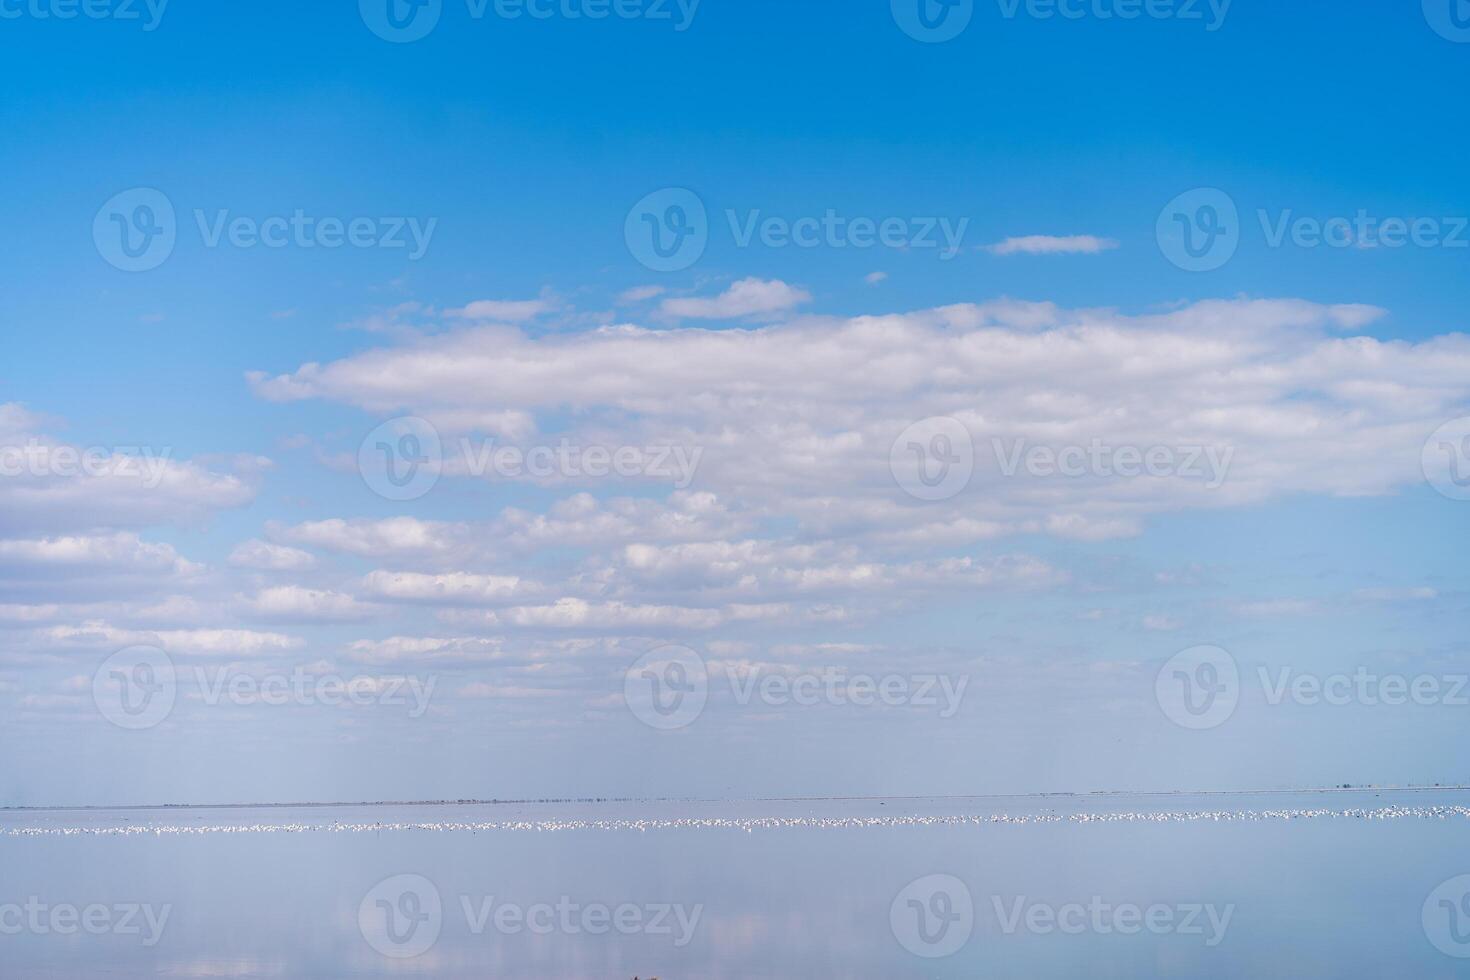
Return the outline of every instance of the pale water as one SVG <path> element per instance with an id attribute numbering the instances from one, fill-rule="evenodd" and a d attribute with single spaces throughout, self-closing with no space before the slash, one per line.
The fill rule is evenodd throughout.
<path id="1" fill-rule="evenodd" d="M 1436 791 L 1214 795 L 1092 796 L 910 800 L 579 803 L 0 812 L 0 975 L 7 977 L 596 977 L 600 978 L 895 977 L 1470 977 L 1470 803 L 1470 792 Z"/>

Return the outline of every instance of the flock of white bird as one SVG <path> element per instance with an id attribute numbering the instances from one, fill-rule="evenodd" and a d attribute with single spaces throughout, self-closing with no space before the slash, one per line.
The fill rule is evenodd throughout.
<path id="1" fill-rule="evenodd" d="M 548 819 L 470 822 L 460 821 L 400 822 L 271 822 L 231 824 L 173 824 L 151 823 L 87 826 L 39 826 L 0 828 L 0 837 L 102 836 L 312 833 L 455 832 L 508 832 L 730 830 L 752 833 L 759 830 L 808 829 L 855 829 L 1075 823 L 1142 823 L 1245 822 L 1334 819 L 1379 820 L 1410 819 L 1470 819 L 1470 807 L 1449 805 L 1403 806 L 1391 805 L 1377 808 L 1174 811 L 1118 811 L 1081 813 L 900 815 L 832 817 L 812 816 L 642 818 L 638 819 Z"/>

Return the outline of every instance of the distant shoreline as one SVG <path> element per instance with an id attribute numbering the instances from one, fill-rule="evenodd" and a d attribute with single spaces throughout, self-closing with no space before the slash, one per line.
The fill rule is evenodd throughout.
<path id="1" fill-rule="evenodd" d="M 38 806 L 2 806 L 0 813 L 79 812 L 286 809 L 327 809 L 413 807 L 623 804 L 668 804 L 874 802 L 1005 800 L 1062 798 L 1206 796 L 1248 796 L 1350 793 L 1380 793 L 1453 792 L 1470 790 L 1470 786 L 1456 784 L 1395 786 L 1374 785 L 1252 790 L 1104 790 L 1073 792 L 913 796 L 847 796 L 708 798 L 651 797 L 647 798 L 557 798 L 504 800 L 494 799 L 456 799 L 400 801 L 245 803 L 213 803 Z"/>

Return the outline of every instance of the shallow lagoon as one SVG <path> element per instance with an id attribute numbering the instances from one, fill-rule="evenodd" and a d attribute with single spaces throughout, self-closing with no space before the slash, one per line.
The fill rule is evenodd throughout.
<path id="1" fill-rule="evenodd" d="M 595 803 L 21 811 L 0 812 L 0 974 L 6 977 L 147 976 L 278 977 L 1003 977 L 1142 976 L 1447 977 L 1470 974 L 1470 923 L 1470 842 L 1470 792 L 1424 791 L 880 800 Z"/>

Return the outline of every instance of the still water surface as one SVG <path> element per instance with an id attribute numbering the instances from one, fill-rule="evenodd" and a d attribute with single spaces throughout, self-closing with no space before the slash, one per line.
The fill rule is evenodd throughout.
<path id="1" fill-rule="evenodd" d="M 864 800 L 294 807 L 0 812 L 0 976 L 24 978 L 127 977 L 700 977 L 1461 977 L 1470 976 L 1470 876 L 1470 814 L 1470 792 L 1354 792 L 1325 793 Z"/>

